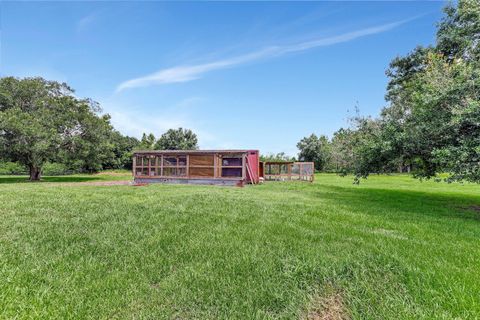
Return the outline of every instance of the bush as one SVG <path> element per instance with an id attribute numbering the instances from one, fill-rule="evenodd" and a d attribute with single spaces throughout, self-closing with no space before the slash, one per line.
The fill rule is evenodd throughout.
<path id="1" fill-rule="evenodd" d="M 26 167 L 16 162 L 0 162 L 0 175 L 16 175 L 25 174 L 28 172 L 27 171 Z"/>
<path id="2" fill-rule="evenodd" d="M 42 175 L 52 176 L 59 175 L 63 175 L 73 173 L 64 164 L 58 163 L 52 163 L 48 162 L 43 166 L 42 171 Z"/>

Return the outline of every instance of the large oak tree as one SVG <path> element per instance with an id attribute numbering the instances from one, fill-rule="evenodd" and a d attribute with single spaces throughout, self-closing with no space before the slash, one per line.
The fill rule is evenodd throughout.
<path id="1" fill-rule="evenodd" d="M 57 162 L 60 158 L 63 162 L 76 163 L 84 168 L 91 170 L 99 169 L 103 161 L 112 156 L 111 146 L 109 138 L 112 131 L 108 115 L 98 116 L 99 108 L 96 103 L 88 99 L 80 99 L 75 96 L 73 90 L 66 84 L 53 81 L 48 81 L 42 78 L 28 78 L 20 79 L 13 77 L 5 77 L 0 79 L 0 154 L 2 158 L 10 159 L 21 163 L 28 167 L 31 181 L 40 180 L 43 163 L 53 160 Z"/>

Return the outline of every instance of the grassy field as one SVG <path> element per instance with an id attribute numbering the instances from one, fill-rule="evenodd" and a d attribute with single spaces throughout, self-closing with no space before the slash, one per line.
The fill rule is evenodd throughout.
<path id="1" fill-rule="evenodd" d="M 116 171 L 111 171 L 94 174 L 76 174 L 61 176 L 48 176 L 42 177 L 42 181 L 33 183 L 46 183 L 50 182 L 63 183 L 91 182 L 117 181 L 120 180 L 132 180 L 132 175 L 130 171 L 122 170 L 114 170 Z M 28 180 L 28 176 L 17 176 L 19 175 L 4 176 L 0 175 L 0 184 L 9 183 L 32 183 Z"/>
<path id="2" fill-rule="evenodd" d="M 22 183 L 24 177 L 0 177 L 0 318 L 83 319 L 114 318 L 187 319 L 336 319 L 340 317 L 358 319 L 480 319 L 480 186 L 416 181 L 407 176 L 373 176 L 358 186 L 352 185 L 352 179 L 329 175 L 318 175 L 314 184 L 295 182 L 275 182 L 241 188 L 206 186 L 151 185 L 143 187 L 113 186 L 64 185 L 57 182 L 99 181 L 131 178 L 128 174 L 44 178 L 47 183 Z"/>

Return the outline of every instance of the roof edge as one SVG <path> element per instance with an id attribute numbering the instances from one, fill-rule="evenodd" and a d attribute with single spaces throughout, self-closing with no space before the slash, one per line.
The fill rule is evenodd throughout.
<path id="1" fill-rule="evenodd" d="M 189 153 L 238 153 L 255 152 L 259 152 L 259 150 L 249 149 L 228 149 L 226 150 L 218 149 L 216 150 L 137 150 L 133 151 L 133 154 L 149 153 L 150 154 L 158 154 Z"/>

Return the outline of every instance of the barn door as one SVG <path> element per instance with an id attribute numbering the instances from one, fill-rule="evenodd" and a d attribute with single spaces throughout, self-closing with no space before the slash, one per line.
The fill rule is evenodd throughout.
<path id="1" fill-rule="evenodd" d="M 258 152 L 254 151 L 250 151 L 247 153 L 246 160 L 247 171 L 246 174 L 247 182 L 252 182 L 250 183 L 257 184 L 259 181 L 259 163 Z"/>

